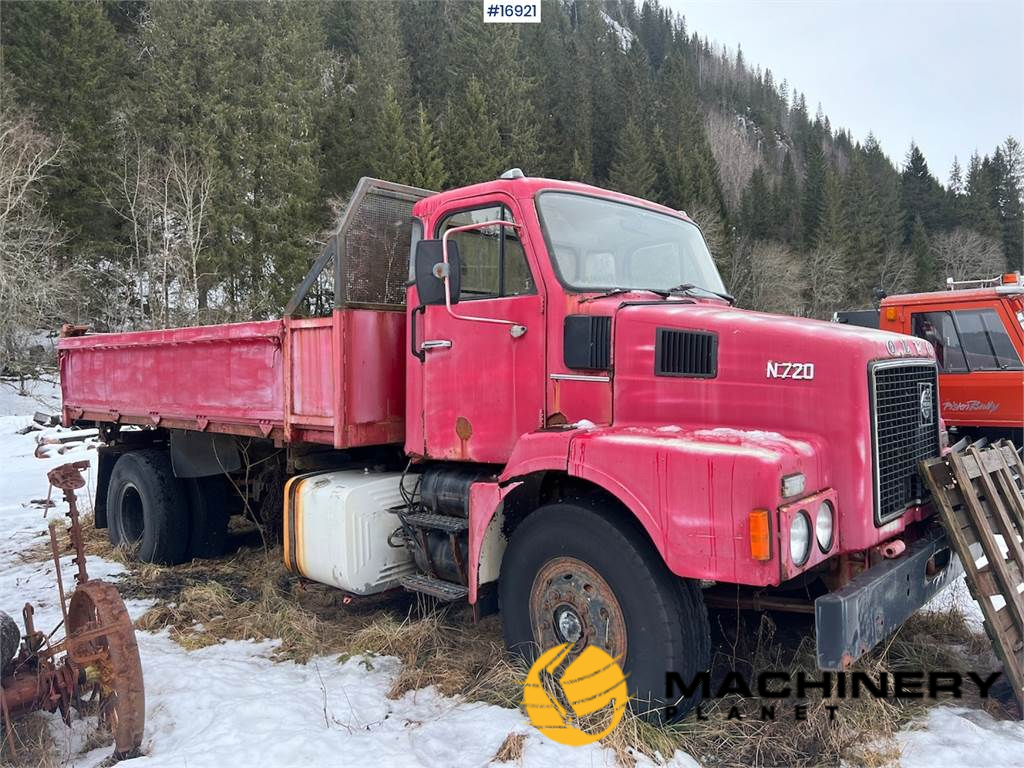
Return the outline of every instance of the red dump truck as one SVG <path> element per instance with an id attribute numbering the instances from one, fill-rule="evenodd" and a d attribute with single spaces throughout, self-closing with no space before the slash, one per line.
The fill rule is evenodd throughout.
<path id="1" fill-rule="evenodd" d="M 736 309 L 728 296 L 698 227 L 682 212 L 584 184 L 525 177 L 515 170 L 494 181 L 438 194 L 370 179 L 361 180 L 335 236 L 297 290 L 282 319 L 207 327 L 66 337 L 59 346 L 64 422 L 97 424 L 106 444 L 100 449 L 95 523 L 145 559 L 169 563 L 220 551 L 228 513 L 242 511 L 281 528 L 285 563 L 293 572 L 359 596 L 399 588 L 483 606 L 497 598 L 508 647 L 528 655 L 561 643 L 594 644 L 622 659 L 636 707 L 644 711 L 694 702 L 666 700 L 666 671 L 688 679 L 710 664 L 708 604 L 725 593 L 745 606 L 815 610 L 819 666 L 841 670 L 877 643 L 960 572 L 934 522 L 916 465 L 941 451 L 936 362 L 931 344 L 900 335 Z M 302 316 L 327 296 L 333 301 L 327 317 Z"/>

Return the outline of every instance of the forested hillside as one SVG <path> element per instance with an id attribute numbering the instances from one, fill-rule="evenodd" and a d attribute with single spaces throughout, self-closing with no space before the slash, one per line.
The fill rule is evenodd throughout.
<path id="1" fill-rule="evenodd" d="M 79 320 L 99 329 L 148 327 L 270 316 L 279 309 L 317 252 L 337 208 L 362 174 L 439 189 L 485 180 L 514 165 L 531 174 L 588 181 L 685 209 L 700 222 L 729 285 L 743 306 L 824 317 L 839 305 L 869 303 L 872 289 L 938 288 L 946 276 L 987 275 L 1022 265 L 1021 147 L 1011 138 L 985 156 L 973 155 L 939 180 L 917 148 L 890 147 L 834 128 L 820 106 L 812 113 L 798 88 L 745 64 L 741 51 L 724 51 L 654 2 L 546 0 L 541 25 L 483 25 L 478 2 L 391 2 L 11 2 L 2 3 L 2 125 L 0 129 L 0 340 L 0 369 L 15 355 L 17 328 Z"/>

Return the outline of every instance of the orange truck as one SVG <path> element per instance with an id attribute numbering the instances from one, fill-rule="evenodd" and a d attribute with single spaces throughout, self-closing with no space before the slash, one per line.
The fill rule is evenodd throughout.
<path id="1" fill-rule="evenodd" d="M 833 319 L 838 322 L 903 333 L 928 342 L 934 347 L 939 368 L 939 402 L 942 417 L 955 439 L 1009 438 L 1017 445 L 1024 443 L 1024 281 L 1020 273 L 1009 273 L 990 279 L 959 281 L 947 280 L 948 290 L 890 296 L 882 298 L 878 309 L 837 312 Z M 908 339 L 902 343 L 908 347 L 921 343 Z"/>

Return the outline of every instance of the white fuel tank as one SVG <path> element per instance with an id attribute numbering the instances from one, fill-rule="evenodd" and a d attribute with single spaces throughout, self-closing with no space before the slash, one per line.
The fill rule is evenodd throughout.
<path id="1" fill-rule="evenodd" d="M 357 595 L 375 594 L 397 586 L 400 577 L 417 572 L 410 553 L 404 546 L 391 547 L 387 539 L 400 525 L 397 516 L 387 510 L 403 503 L 399 488 L 401 477 L 400 473 L 375 473 L 358 470 L 322 472 L 293 477 L 285 487 L 284 557 L 286 566 L 292 571 L 315 581 L 333 586 Z"/>

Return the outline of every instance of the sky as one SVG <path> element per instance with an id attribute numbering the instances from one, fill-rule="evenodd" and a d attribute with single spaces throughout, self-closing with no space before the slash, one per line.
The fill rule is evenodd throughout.
<path id="1" fill-rule="evenodd" d="M 955 155 L 964 167 L 973 151 L 988 155 L 1009 135 L 1024 139 L 1024 0 L 948 0 L 881 2 L 874 0 L 662 0 L 663 5 L 686 16 L 687 29 L 735 50 L 740 43 L 747 65 L 771 69 L 776 84 L 784 79 L 806 94 L 809 113 L 813 116 L 820 101 L 834 128 L 849 127 L 855 140 L 863 141 L 871 130 L 888 156 L 901 166 L 912 140 L 921 148 L 933 174 L 945 185 Z"/>

